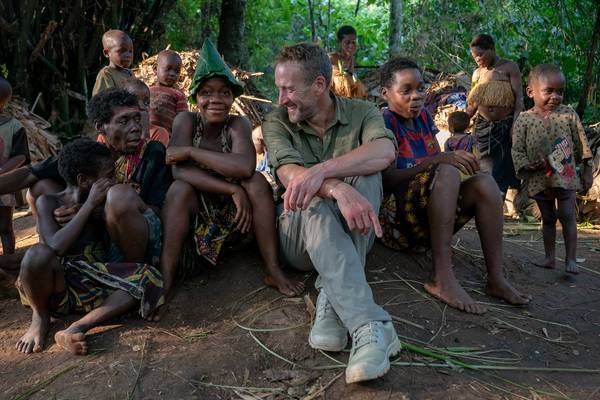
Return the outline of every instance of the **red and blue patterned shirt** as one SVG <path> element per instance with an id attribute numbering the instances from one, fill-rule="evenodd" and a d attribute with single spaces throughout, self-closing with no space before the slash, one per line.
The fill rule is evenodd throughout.
<path id="1" fill-rule="evenodd" d="M 424 108 L 415 120 L 415 126 L 413 130 L 406 126 L 402 117 L 386 107 L 383 111 L 383 115 L 386 127 L 394 133 L 398 143 L 398 154 L 396 162 L 396 168 L 400 169 L 411 168 L 416 166 L 426 159 L 441 152 L 440 146 L 435 137 L 439 131 L 435 125 L 429 113 Z"/>

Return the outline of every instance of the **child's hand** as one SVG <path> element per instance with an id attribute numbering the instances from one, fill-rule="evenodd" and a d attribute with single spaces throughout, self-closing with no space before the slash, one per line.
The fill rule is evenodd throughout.
<path id="1" fill-rule="evenodd" d="M 166 157 L 166 165 L 172 165 L 185 161 L 189 159 L 189 152 L 187 146 L 174 146 L 167 148 Z"/>
<path id="2" fill-rule="evenodd" d="M 525 168 L 530 171 L 536 171 L 540 170 L 545 169 L 546 163 L 547 162 L 543 159 L 542 159 L 530 164 Z"/>
<path id="3" fill-rule="evenodd" d="M 593 182 L 593 168 L 590 166 L 585 165 L 583 170 L 582 179 L 582 193 L 583 195 L 587 194 L 587 193 L 592 186 Z"/>
<path id="4" fill-rule="evenodd" d="M 105 202 L 107 193 L 113 183 L 111 179 L 105 178 L 99 179 L 93 184 L 87 199 L 86 202 L 89 202 L 94 209 L 101 205 Z"/>
<path id="5" fill-rule="evenodd" d="M 61 206 L 54 210 L 54 216 L 55 220 L 59 225 L 63 226 L 67 224 L 76 214 L 80 208 L 79 204 L 72 206 L 68 207 L 64 206 Z"/>

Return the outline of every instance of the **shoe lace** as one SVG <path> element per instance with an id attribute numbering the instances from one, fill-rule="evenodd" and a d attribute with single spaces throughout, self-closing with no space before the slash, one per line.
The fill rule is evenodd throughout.
<path id="1" fill-rule="evenodd" d="M 354 332 L 353 337 L 353 352 L 357 351 L 362 347 L 370 344 L 374 344 L 378 343 L 381 337 L 381 322 L 371 322 L 360 327 Z"/>
<path id="2" fill-rule="evenodd" d="M 321 297 L 318 299 L 317 306 L 317 319 L 320 320 L 324 318 L 333 311 L 331 304 L 324 295 L 325 294 L 321 294 L 322 298 Z"/>

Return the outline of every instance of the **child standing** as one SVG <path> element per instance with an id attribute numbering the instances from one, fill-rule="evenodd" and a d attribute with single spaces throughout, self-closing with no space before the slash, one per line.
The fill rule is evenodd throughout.
<path id="1" fill-rule="evenodd" d="M 165 128 L 171 134 L 174 117 L 181 112 L 188 111 L 188 105 L 184 95 L 176 86 L 179 79 L 182 61 L 177 52 L 169 50 L 165 50 L 158 53 L 157 63 L 155 69 L 158 81 L 157 85 L 151 87 L 150 118 L 150 122 L 151 126 L 159 126 Z"/>
<path id="2" fill-rule="evenodd" d="M 109 65 L 101 69 L 98 73 L 92 93 L 93 96 L 102 91 L 112 87 L 123 87 L 125 83 L 132 78 L 132 74 L 129 69 L 133 60 L 133 43 L 130 37 L 124 32 L 120 30 L 110 30 L 105 32 L 102 38 L 103 52 L 104 56 L 109 59 Z"/>
<path id="3" fill-rule="evenodd" d="M 512 155 L 518 177 L 522 179 L 530 197 L 536 200 L 542 214 L 543 237 L 545 253 L 545 260 L 538 265 L 547 268 L 555 268 L 556 219 L 561 222 L 566 251 L 565 268 L 568 273 L 578 273 L 576 262 L 576 245 L 577 237 L 576 214 L 576 190 L 587 192 L 592 183 L 591 153 L 581 121 L 572 108 L 562 105 L 565 86 L 565 77 L 558 66 L 550 64 L 537 65 L 531 72 L 528 80 L 527 95 L 534 100 L 534 107 L 520 114 L 514 126 Z M 578 178 L 577 167 L 583 164 L 582 179 Z"/>
<path id="4" fill-rule="evenodd" d="M 12 96 L 12 87 L 8 81 L 0 77 L 0 175 L 11 171 L 25 164 L 29 163 L 30 158 L 27 138 L 25 130 L 19 121 L 10 115 L 5 109 Z M 0 195 L 0 238 L 2 245 L 4 255 L 15 253 L 15 240 L 13 228 L 13 209 L 16 204 L 15 194 Z"/>
<path id="5" fill-rule="evenodd" d="M 474 154 L 479 159 L 480 154 L 477 145 L 477 139 L 466 132 L 470 122 L 470 116 L 465 112 L 458 111 L 451 113 L 448 117 L 448 128 L 452 136 L 446 140 L 444 147 L 444 151 L 449 152 L 461 150 Z M 461 181 L 466 179 L 470 176 L 461 173 Z"/>

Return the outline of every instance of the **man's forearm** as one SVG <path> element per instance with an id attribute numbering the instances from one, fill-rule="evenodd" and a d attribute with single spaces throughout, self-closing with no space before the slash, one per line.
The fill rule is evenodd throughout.
<path id="1" fill-rule="evenodd" d="M 279 167 L 276 172 L 283 186 L 287 188 L 289 182 L 298 174 L 306 170 L 308 168 L 295 164 L 289 164 Z M 321 186 L 316 194 L 322 198 L 333 198 L 331 193 L 332 189 L 340 183 L 342 183 L 342 180 L 334 178 L 329 178 L 324 180 Z"/>
<path id="2" fill-rule="evenodd" d="M 354 176 L 364 176 L 373 174 L 381 171 L 387 168 L 394 160 L 396 155 L 393 143 L 388 139 L 382 138 L 365 144 L 339 157 L 328 160 L 314 166 L 322 169 L 325 179 L 332 178 L 344 178 Z"/>

